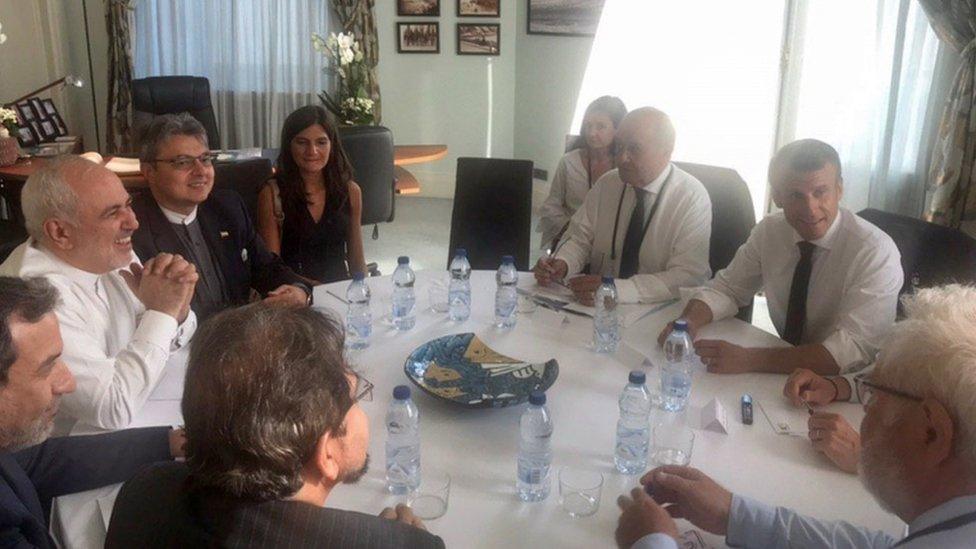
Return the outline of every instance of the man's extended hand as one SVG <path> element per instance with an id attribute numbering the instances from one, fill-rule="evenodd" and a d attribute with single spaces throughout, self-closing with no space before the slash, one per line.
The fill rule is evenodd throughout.
<path id="1" fill-rule="evenodd" d="M 819 375 L 808 369 L 798 368 L 792 372 L 788 378 L 783 390 L 784 396 L 796 407 L 802 406 L 806 403 L 816 407 L 828 404 L 839 398 L 839 388 L 834 381 Z"/>
<path id="2" fill-rule="evenodd" d="M 296 307 L 305 307 L 308 303 L 308 294 L 301 288 L 295 285 L 285 284 L 269 292 L 264 300 L 265 303 Z"/>
<path id="3" fill-rule="evenodd" d="M 411 508 L 406 505 L 401 503 L 394 508 L 387 507 L 380 512 L 379 517 L 400 522 L 422 529 L 427 530 L 422 521 L 413 512 Z"/>
<path id="4" fill-rule="evenodd" d="M 602 282 L 602 277 L 597 275 L 581 275 L 573 278 L 568 281 L 568 287 L 572 290 L 577 301 L 586 306 L 593 306 L 595 302 L 595 294 Z"/>
<path id="5" fill-rule="evenodd" d="M 658 504 L 664 505 L 671 517 L 686 519 L 698 527 L 717 535 L 726 535 L 732 500 L 732 494 L 702 472 L 694 468 L 682 466 L 664 466 L 652 470 L 644 475 L 640 481 Z"/>
<path id="6" fill-rule="evenodd" d="M 721 340 L 699 340 L 694 343 L 696 353 L 701 359 L 702 363 L 706 365 L 708 371 L 712 373 L 731 374 L 748 372 L 757 370 L 757 356 L 753 349 L 743 347 Z"/>
<path id="7" fill-rule="evenodd" d="M 621 509 L 621 514 L 615 534 L 616 542 L 621 549 L 628 549 L 638 540 L 649 534 L 658 533 L 666 534 L 677 541 L 678 535 L 676 523 L 666 510 L 652 500 L 642 488 L 633 488 L 630 497 L 621 494 L 616 501 Z"/>
<path id="8" fill-rule="evenodd" d="M 130 289 L 148 310 L 154 310 L 171 316 L 181 324 L 188 313 L 187 304 L 192 297 L 198 277 L 195 266 L 178 255 L 162 253 L 148 261 L 141 267 L 136 263 L 131 264 L 128 271 L 119 271 Z"/>
<path id="9" fill-rule="evenodd" d="M 696 337 L 699 330 L 704 326 L 711 322 L 713 318 L 711 310 L 705 302 L 695 299 L 690 300 L 679 318 L 685 320 L 687 324 L 688 333 L 693 341 Z M 668 323 L 660 333 L 658 337 L 658 344 L 663 346 L 665 340 L 669 336 L 673 329 L 674 321 Z"/>
<path id="10" fill-rule="evenodd" d="M 837 414 L 822 412 L 816 412 L 808 419 L 809 436 L 814 448 L 823 454 L 842 470 L 856 475 L 860 453 L 860 436 L 844 418 Z"/>
<path id="11" fill-rule="evenodd" d="M 568 271 L 568 266 L 566 262 L 560 259 L 541 257 L 533 270 L 536 280 L 539 285 L 546 286 L 555 281 L 562 281 L 565 277 Z"/>

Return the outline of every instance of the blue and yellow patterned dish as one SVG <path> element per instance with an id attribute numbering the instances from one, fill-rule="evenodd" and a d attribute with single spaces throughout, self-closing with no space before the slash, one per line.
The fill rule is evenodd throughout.
<path id="1" fill-rule="evenodd" d="M 558 362 L 553 358 L 543 364 L 532 364 L 502 355 L 491 349 L 472 332 L 441 337 L 423 344 L 412 352 L 406 359 L 404 370 L 410 380 L 427 393 L 438 398 L 473 408 L 497 408 L 518 404 L 527 400 L 530 392 L 534 390 L 547 390 L 555 381 L 558 375 Z"/>

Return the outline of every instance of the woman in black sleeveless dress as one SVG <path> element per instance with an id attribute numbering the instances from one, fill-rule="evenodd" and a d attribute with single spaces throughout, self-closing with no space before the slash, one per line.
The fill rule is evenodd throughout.
<path id="1" fill-rule="evenodd" d="M 287 117 L 282 130 L 281 147 L 276 166 L 276 177 L 259 194 L 258 229 L 270 250 L 280 255 L 286 264 L 302 276 L 325 283 L 349 278 L 351 272 L 365 272 L 365 263 L 360 225 L 362 205 L 361 189 L 352 179 L 352 169 L 339 140 L 334 124 L 324 108 L 312 105 L 300 108 Z"/>

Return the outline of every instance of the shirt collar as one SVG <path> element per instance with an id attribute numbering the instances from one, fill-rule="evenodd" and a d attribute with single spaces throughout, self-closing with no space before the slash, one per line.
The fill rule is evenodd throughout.
<path id="1" fill-rule="evenodd" d="M 817 240 L 809 241 L 819 248 L 830 249 L 835 241 L 840 230 L 841 219 L 844 214 L 844 210 L 840 208 L 833 222 L 824 236 Z M 793 239 L 794 243 L 798 243 L 804 240 L 801 235 L 791 228 L 793 235 Z"/>
<path id="2" fill-rule="evenodd" d="M 198 207 L 196 205 L 189 214 L 182 214 L 168 209 L 160 205 L 160 208 L 164 215 L 170 223 L 182 225 L 189 225 L 196 219 Z"/>
<path id="3" fill-rule="evenodd" d="M 642 190 L 651 194 L 656 194 L 660 192 L 661 188 L 673 169 L 673 166 L 669 163 L 664 170 L 662 170 L 661 174 L 650 183 L 640 188 Z"/>
<path id="4" fill-rule="evenodd" d="M 921 514 L 909 524 L 909 534 L 919 531 L 944 521 L 949 520 L 969 512 L 976 510 L 976 495 L 969 495 L 954 498 Z"/>

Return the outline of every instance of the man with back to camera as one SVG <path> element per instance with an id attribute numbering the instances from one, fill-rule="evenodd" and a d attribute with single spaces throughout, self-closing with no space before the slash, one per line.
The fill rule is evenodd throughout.
<path id="1" fill-rule="evenodd" d="M 344 336 L 340 323 L 310 308 L 285 308 L 258 303 L 218 313 L 202 325 L 191 344 L 182 408 L 187 436 L 187 464 L 169 464 L 144 471 L 124 485 L 116 501 L 105 547 L 178 547 L 217 546 L 250 547 L 306 546 L 361 548 L 402 547 L 443 548 L 443 540 L 429 533 L 406 505 L 384 510 L 379 517 L 324 506 L 335 485 L 354 482 L 364 474 L 368 464 L 369 422 L 358 401 L 371 398 L 372 385 L 351 371 L 343 355 Z"/>
<path id="2" fill-rule="evenodd" d="M 726 490 L 703 473 L 690 467 L 668 466 L 652 470 L 640 480 L 644 486 L 617 500 L 623 511 L 616 532 L 617 545 L 626 549 L 676 549 L 677 527 L 672 517 L 680 517 L 711 533 L 724 536 L 727 544 L 734 547 L 883 548 L 973 547 L 976 536 L 976 395 L 976 288 L 955 285 L 922 290 L 905 301 L 906 319 L 895 324 L 872 373 L 856 378 L 854 391 L 866 410 L 862 422 L 861 481 L 883 508 L 908 523 L 908 534 L 902 539 L 840 521 L 824 521 L 804 516 L 788 508 L 770 506 Z"/>
<path id="3" fill-rule="evenodd" d="M 679 287 L 701 285 L 710 276 L 709 249 L 711 230 L 711 203 L 706 190 L 699 181 L 670 162 L 676 131 L 667 115 L 651 106 L 629 112 L 621 122 L 615 138 L 617 169 L 605 173 L 587 195 L 582 206 L 573 216 L 562 242 L 551 258 L 541 258 L 534 269 L 536 281 L 544 285 L 581 273 L 588 264 L 590 274 L 573 277 L 567 284 L 581 304 L 592 305 L 603 273 L 615 274 L 621 303 L 656 302 L 677 297 Z"/>
<path id="4" fill-rule="evenodd" d="M 100 435 L 56 438 L 45 440 L 52 430 L 61 398 L 75 390 L 75 381 L 62 360 L 62 342 L 54 309 L 58 300 L 58 291 L 42 278 L 24 279 L 0 276 L 0 544 L 4 547 L 56 547 L 48 534 L 48 518 L 52 497 L 87 490 L 124 481 L 142 466 L 182 455 L 182 433 L 165 428 L 135 429 Z"/>

